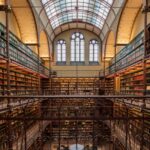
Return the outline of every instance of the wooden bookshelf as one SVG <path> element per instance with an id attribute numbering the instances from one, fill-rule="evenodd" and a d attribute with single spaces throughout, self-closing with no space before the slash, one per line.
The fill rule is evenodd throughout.
<path id="1" fill-rule="evenodd" d="M 114 92 L 114 77 L 107 77 L 105 81 L 105 94 L 108 95 L 115 93 Z"/>
<path id="2" fill-rule="evenodd" d="M 21 121 L 15 120 L 17 121 L 13 121 L 11 122 L 12 128 L 12 132 L 11 130 L 13 137 L 13 145 L 17 145 L 14 143 L 17 142 L 17 141 L 21 143 L 21 139 L 25 139 L 24 138 L 24 124 L 26 127 L 26 131 L 27 135 L 28 135 L 29 130 L 35 126 L 38 125 L 36 126 L 40 125 L 36 122 L 38 121 L 30 120 L 26 121 L 25 123 L 25 125 L 23 121 Z M 40 106 L 38 102 L 34 101 L 36 102 L 30 103 L 29 102 L 28 107 L 26 107 L 26 111 L 25 115 L 24 112 L 21 108 L 17 109 L 19 108 L 14 108 L 11 115 L 13 116 L 11 117 L 23 117 L 24 115 L 28 116 L 32 116 L 35 117 L 39 116 L 39 109 L 36 109 Z M 0 124 L 0 149 L 8 149 L 7 136 L 7 129 L 8 131 L 7 121 L 1 121 Z M 7 115 L 8 112 L 4 112 L 2 113 L 1 111 L 0 115 L 2 116 Z M 30 136 L 32 136 L 32 131 L 30 131 Z M 38 131 L 37 132 L 38 134 Z"/>
<path id="3" fill-rule="evenodd" d="M 99 92 L 99 78 L 57 78 L 55 77 L 50 80 L 48 79 L 42 79 L 42 81 L 41 81 L 43 86 L 42 88 L 44 93 L 46 94 L 48 91 L 52 94 L 60 94 L 64 95 L 75 94 L 98 94 Z"/>
<path id="4" fill-rule="evenodd" d="M 16 68 L 12 68 L 10 71 L 10 82 L 11 92 L 10 90 L 11 95 L 33 95 L 37 94 L 39 87 L 39 79 L 36 74 L 34 74 L 30 72 L 23 70 L 20 68 L 21 69 Z M 7 78 L 6 67 L 4 66 L 0 66 L 0 95 L 6 95 L 7 93 Z"/>
<path id="5" fill-rule="evenodd" d="M 51 79 L 47 78 L 41 78 L 41 88 L 42 94 L 47 95 L 51 94 Z"/>
<path id="6" fill-rule="evenodd" d="M 147 35 L 146 48 L 146 55 L 149 56 L 150 56 L 150 23 L 147 28 Z"/>
<path id="7" fill-rule="evenodd" d="M 150 62 L 149 58 L 146 62 L 146 94 L 149 95 L 150 95 Z"/>
<path id="8" fill-rule="evenodd" d="M 144 147 L 149 148 L 150 144 L 150 121 L 148 120 L 143 120 L 145 121 L 139 120 L 129 120 L 128 123 L 128 136 L 128 140 L 131 140 L 130 143 L 133 143 L 133 141 L 140 144 L 141 137 L 142 133 L 142 130 L 144 130 L 144 140 L 143 145 L 144 143 Z M 136 107 L 131 104 L 129 108 L 127 105 L 127 107 L 121 102 L 118 102 L 114 103 L 114 105 L 115 109 L 114 110 L 114 116 L 116 117 L 127 116 L 127 108 L 128 110 L 128 117 L 142 117 L 144 115 L 146 117 L 148 117 L 150 114 L 149 109 L 144 109 L 141 111 L 142 110 L 138 107 Z M 123 131 L 126 132 L 126 123 L 128 122 L 122 120 L 119 121 L 119 120 L 114 123 Z M 144 127 L 143 125 L 144 122 Z"/>
<path id="9" fill-rule="evenodd" d="M 38 95 L 39 87 L 40 86 L 39 81 L 39 74 L 24 67 L 23 67 L 11 62 L 10 65 L 10 71 L 9 75 L 10 81 L 10 95 Z M 22 108 L 26 106 L 26 116 L 38 116 L 39 114 L 39 101 L 32 99 L 22 99 L 19 100 L 15 99 L 11 99 L 10 104 L 11 102 L 11 116 L 14 117 L 24 117 L 24 113 Z M 6 95 L 8 94 L 7 89 L 7 79 L 6 60 L 1 58 L 0 63 L 0 95 Z M 18 120 L 14 121 L 11 121 L 12 132 L 13 138 L 13 143 L 17 141 L 19 139 L 24 137 L 23 128 L 24 130 L 24 123 L 21 121 L 16 121 Z M 8 138 L 7 139 L 8 124 L 6 120 L 0 123 L 0 149 L 8 149 L 8 142 L 7 144 Z M 3 116 L 7 116 L 8 112 L 7 99 L 1 99 L 1 108 L 0 115 Z M 30 120 L 26 122 L 26 130 L 28 131 L 33 125 L 37 123 L 37 122 L 33 120 Z"/>
<path id="10" fill-rule="evenodd" d="M 121 94 L 134 95 L 143 95 L 144 93 L 144 78 L 143 73 L 142 66 L 136 67 L 135 65 L 135 67 L 128 70 L 123 73 L 120 78 L 121 78 Z"/>
<path id="11" fill-rule="evenodd" d="M 101 77 L 99 80 L 99 95 L 109 95 L 114 93 L 114 77 L 105 77 L 107 78 Z"/>
<path id="12" fill-rule="evenodd" d="M 142 30 L 142 32 L 138 34 L 135 38 L 116 55 L 116 65 L 115 62 L 115 58 L 114 58 L 111 60 L 109 68 L 107 68 L 107 76 L 113 76 L 115 72 L 119 75 L 120 79 L 120 94 L 133 95 L 142 95 L 146 94 L 149 95 L 150 93 L 150 61 L 148 57 L 147 56 L 147 60 L 145 60 L 146 74 L 146 84 L 144 81 L 143 63 L 144 55 L 144 43 L 143 39 L 144 37 L 144 33 Z M 145 85 L 146 87 L 146 92 L 145 89 Z"/>
<path id="13" fill-rule="evenodd" d="M 14 62 L 26 67 L 36 72 L 40 72 L 40 73 L 45 75 L 48 76 L 49 74 L 49 70 L 44 65 L 44 60 L 38 56 L 38 55 L 22 42 L 11 32 L 10 31 L 9 41 L 10 39 L 9 43 L 10 57 L 11 61 L 15 61 Z M 6 47 L 6 31 L 5 26 L 0 23 L 0 57 L 3 58 L 7 58 Z M 40 67 L 38 67 L 39 65 L 40 63 Z"/>
<path id="14" fill-rule="evenodd" d="M 135 95 L 141 95 L 141 96 L 145 94 L 148 95 L 150 94 L 150 60 L 147 60 L 146 63 L 146 78 L 145 76 L 146 82 L 145 84 L 146 88 L 146 92 L 144 89 L 144 79 L 143 64 L 141 63 L 138 64 L 130 67 L 124 70 L 120 73 L 118 73 L 120 77 L 120 85 L 121 87 L 120 94 Z"/>
<path id="15" fill-rule="evenodd" d="M 112 74 L 116 71 L 118 71 L 122 69 L 126 68 L 140 61 L 144 58 L 144 45 L 143 40 L 144 36 L 144 32 L 143 31 L 137 35 L 131 42 L 116 54 L 116 59 L 114 58 L 113 57 L 111 61 L 110 62 L 110 66 L 108 68 L 108 74 Z M 116 61 L 116 65 L 115 64 L 115 59 Z M 116 67 L 115 69 L 115 65 Z"/>

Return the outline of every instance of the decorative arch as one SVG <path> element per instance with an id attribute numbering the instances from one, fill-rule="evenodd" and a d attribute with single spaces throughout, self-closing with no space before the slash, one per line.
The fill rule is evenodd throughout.
<path id="1" fill-rule="evenodd" d="M 15 15 L 13 11 L 9 14 L 9 30 L 13 33 L 20 39 L 21 39 L 21 36 L 19 26 Z M 4 11 L 1 11 L 0 14 L 0 23 L 2 23 L 5 27 L 6 25 L 6 16 Z"/>
<path id="2" fill-rule="evenodd" d="M 63 32 L 73 29 L 79 28 L 77 29 L 83 29 L 91 32 L 95 34 L 99 37 L 101 32 L 101 30 L 95 26 L 91 24 L 84 22 L 77 22 L 79 23 L 75 22 L 68 22 L 70 23 L 66 23 L 61 25 L 54 30 L 50 35 L 51 40 L 53 41 L 57 36 Z"/>
<path id="3" fill-rule="evenodd" d="M 114 58 L 115 46 L 114 48 L 115 44 L 115 36 L 113 31 L 110 31 L 108 35 L 105 47 L 105 49 L 104 54 L 105 52 L 104 56 L 105 54 L 105 59 L 108 60 L 110 60 L 113 56 Z"/>
<path id="4" fill-rule="evenodd" d="M 21 37 L 23 42 L 26 43 L 33 44 L 37 44 L 38 42 L 37 29 L 35 19 L 31 8 L 28 2 L 28 0 L 12 0 L 11 2 L 16 19 L 17 20 L 20 31 Z"/>
<path id="5" fill-rule="evenodd" d="M 133 0 L 127 0 L 127 1 L 120 17 L 119 24 L 118 23 L 117 39 L 117 44 L 126 44 L 130 42 L 130 38 L 132 31 L 133 26 L 137 15 L 142 5 L 142 0 L 136 0 L 136 2 Z"/>
<path id="6" fill-rule="evenodd" d="M 45 31 L 41 31 L 40 36 L 40 44 L 39 53 L 40 57 L 45 57 L 45 58 L 49 57 L 49 48 L 48 39 L 46 34 Z"/>
<path id="7" fill-rule="evenodd" d="M 12 14 L 10 15 L 12 15 L 11 20 L 11 24 L 13 21 L 13 27 L 11 25 L 10 28 L 10 30 L 14 33 L 15 33 L 16 36 L 21 40 L 22 40 L 21 34 L 18 22 L 16 17 L 13 11 L 12 10 Z M 14 28 L 15 29 L 11 29 L 11 28 Z"/>

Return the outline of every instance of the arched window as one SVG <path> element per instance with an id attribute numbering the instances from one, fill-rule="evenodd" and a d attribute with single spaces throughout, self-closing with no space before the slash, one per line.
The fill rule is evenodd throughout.
<path id="1" fill-rule="evenodd" d="M 63 40 L 59 40 L 57 43 L 57 62 L 66 62 L 66 42 Z"/>
<path id="2" fill-rule="evenodd" d="M 82 34 L 78 32 L 77 32 L 73 34 L 71 38 L 71 61 L 74 62 L 84 62 L 84 39 L 83 34 Z"/>
<path id="3" fill-rule="evenodd" d="M 90 41 L 89 50 L 89 61 L 92 62 L 98 62 L 99 60 L 99 50 L 98 41 L 96 40 L 92 40 Z"/>

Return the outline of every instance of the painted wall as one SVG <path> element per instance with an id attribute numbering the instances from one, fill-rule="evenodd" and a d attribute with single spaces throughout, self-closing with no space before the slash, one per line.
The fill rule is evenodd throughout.
<path id="1" fill-rule="evenodd" d="M 21 38 L 21 37 L 18 24 L 14 14 L 12 13 L 10 13 L 9 16 L 9 25 L 10 31 L 14 33 L 20 40 Z M 0 23 L 3 23 L 1 24 L 6 25 L 6 21 L 5 17 L 6 17 L 4 12 L 0 12 Z"/>
<path id="2" fill-rule="evenodd" d="M 12 33 L 14 33 L 22 42 L 22 38 L 21 35 L 19 22 L 17 20 L 15 15 L 13 11 L 9 14 L 9 28 Z M 6 17 L 5 12 L 0 12 L 0 23 L 3 23 L 1 24 L 6 25 Z M 47 51 L 48 50 L 48 43 L 44 44 L 39 44 L 42 45 L 43 45 L 45 46 L 41 49 L 40 50 L 41 52 L 40 53 L 42 57 L 46 55 L 47 58 L 48 56 L 48 52 L 46 52 L 46 54 L 44 55 L 43 52 L 43 51 Z M 34 52 L 38 53 L 38 47 L 36 46 L 29 46 Z M 40 29 L 37 31 L 41 32 L 41 30 L 43 30 L 42 24 L 39 25 L 41 26 L 37 28 Z M 43 43 L 43 41 L 41 42 Z M 40 34 L 39 35 L 40 37 Z"/>
<path id="3" fill-rule="evenodd" d="M 91 32 L 84 30 L 79 30 L 78 28 L 78 32 L 80 32 L 84 35 L 85 41 L 85 61 L 84 65 L 80 65 L 76 66 L 71 64 L 70 61 L 70 51 L 71 47 L 70 43 L 71 35 L 75 32 L 77 32 L 77 30 L 73 30 L 66 31 L 56 37 L 54 41 L 54 62 L 52 66 L 52 69 L 58 72 L 58 76 L 62 76 L 62 77 L 66 76 L 70 77 L 74 76 L 72 77 L 80 76 L 84 77 L 89 76 L 97 76 L 99 72 L 99 71 L 102 67 L 101 60 L 101 44 L 100 40 L 96 35 Z M 99 56 L 100 63 L 97 65 L 89 65 L 89 42 L 91 39 L 95 39 L 100 43 L 99 46 L 100 49 L 98 50 L 100 51 Z M 57 45 L 56 45 L 58 40 L 59 40 L 62 39 L 66 41 L 66 46 L 67 52 L 66 50 L 67 56 L 67 61 L 65 66 L 61 66 L 56 64 L 56 55 Z"/>
<path id="4" fill-rule="evenodd" d="M 144 13 L 142 13 L 142 9 L 144 8 L 141 8 L 141 9 L 136 17 L 133 25 L 132 30 L 130 37 L 130 41 L 134 39 L 140 32 L 144 30 Z M 118 46 L 117 48 L 117 52 L 118 52 L 123 49 L 124 46 Z M 150 23 L 150 13 L 148 13 L 148 18 L 147 16 L 148 22 L 149 25 Z"/>
<path id="5" fill-rule="evenodd" d="M 13 12 L 9 14 L 9 30 L 13 33 L 22 41 L 20 30 L 19 25 L 15 16 Z M 3 23 L 1 24 L 6 25 L 5 13 L 4 12 L 0 12 L 0 23 Z M 33 51 L 37 53 L 38 49 L 37 51 L 37 46 L 29 46 Z"/>
<path id="6" fill-rule="evenodd" d="M 138 15 L 135 21 L 132 31 L 130 39 L 131 40 L 135 37 L 136 37 L 138 33 L 140 33 L 143 29 L 144 31 L 144 14 L 142 12 L 142 10 L 141 10 Z M 150 24 L 150 13 L 148 13 L 148 18 L 147 16 L 148 20 L 148 24 Z"/>
<path id="7" fill-rule="evenodd" d="M 49 24 L 48 23 L 48 17 L 46 15 L 44 10 L 43 9 L 41 1 L 29 0 L 30 5 L 35 6 L 35 7 L 33 7 L 32 8 L 35 18 L 37 26 L 38 35 L 39 37 L 40 47 L 39 51 L 40 53 L 40 57 L 44 57 L 49 57 L 49 52 L 47 51 L 50 51 L 50 56 L 52 52 L 51 53 L 52 47 L 52 43 L 50 39 L 50 35 L 52 31 L 53 32 Z M 45 62 L 45 64 L 48 68 L 49 64 L 49 60 L 47 60 L 44 58 Z M 37 8 L 36 6 L 40 6 L 38 7 Z M 47 34 L 45 33 L 46 32 L 47 32 Z M 44 32 L 44 34 L 42 33 Z M 47 35 L 43 35 L 45 34 Z"/>
<path id="8" fill-rule="evenodd" d="M 130 41 L 136 37 L 144 28 L 144 14 L 142 12 L 143 7 L 142 9 L 141 7 L 141 9 L 136 17 L 132 28 L 132 32 L 129 34 L 131 34 L 130 37 Z M 116 19 L 110 28 L 111 31 L 113 31 L 115 36 L 117 35 L 117 28 L 119 21 L 119 14 Z M 117 53 L 118 52 L 123 49 L 124 46 L 117 46 L 116 49 Z M 106 37 L 103 41 L 103 45 L 107 45 L 107 38 L 109 36 L 106 36 Z M 148 20 L 148 24 L 150 24 L 150 13 L 148 13 L 148 18 L 147 16 Z M 103 55 L 105 50 L 106 50 L 104 46 L 103 47 Z"/>

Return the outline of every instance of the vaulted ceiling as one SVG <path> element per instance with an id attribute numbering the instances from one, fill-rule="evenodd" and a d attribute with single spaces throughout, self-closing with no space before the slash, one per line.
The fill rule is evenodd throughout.
<path id="1" fill-rule="evenodd" d="M 125 2 L 127 3 L 126 4 L 123 10 L 121 15 L 119 24 L 118 28 L 117 37 L 117 43 L 120 44 L 118 43 L 122 44 L 126 44 L 130 42 L 130 38 L 135 20 L 140 9 L 142 5 L 143 0 L 136 0 L 136 3 L 135 0 L 129 0 Z"/>
<path id="2" fill-rule="evenodd" d="M 49 19 L 49 23 L 50 23 L 53 29 L 54 29 L 60 26 L 61 25 L 72 22 L 84 22 L 92 25 L 98 27 L 96 28 L 102 29 L 109 12 L 113 3 L 113 0 L 41 0 L 42 3 Z"/>
<path id="3" fill-rule="evenodd" d="M 37 33 L 35 19 L 31 8 L 27 0 L 11 0 L 11 2 L 13 10 L 14 13 L 18 23 L 20 32 L 21 33 L 21 37 L 24 43 L 37 43 Z"/>

